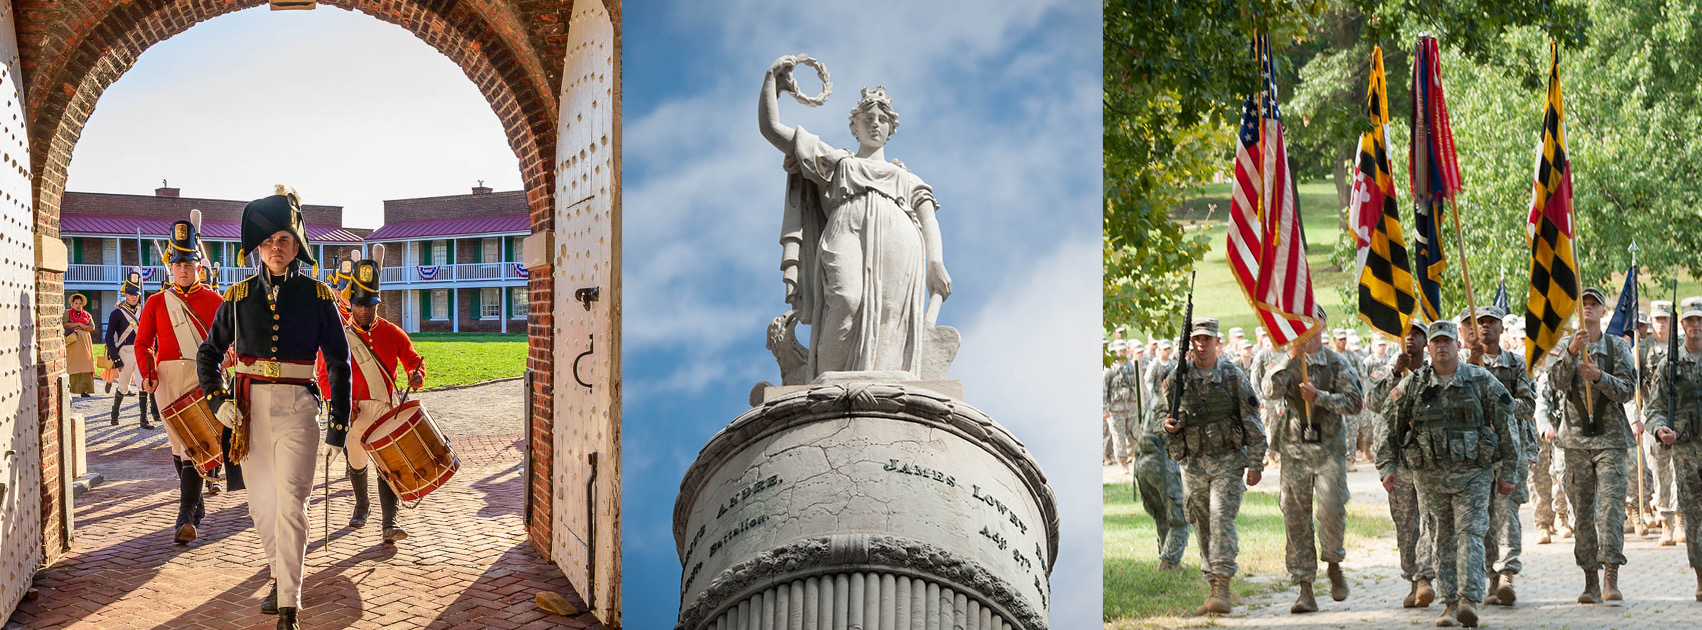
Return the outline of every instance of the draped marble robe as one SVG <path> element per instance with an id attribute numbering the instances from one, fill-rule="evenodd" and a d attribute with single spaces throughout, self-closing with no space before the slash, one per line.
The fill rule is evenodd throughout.
<path id="1" fill-rule="evenodd" d="M 790 302 L 801 323 L 812 326 L 807 373 L 810 380 L 828 371 L 902 371 L 917 379 L 921 371 L 924 324 L 926 251 L 917 209 L 922 203 L 936 203 L 931 187 L 900 164 L 856 157 L 852 152 L 832 147 L 799 126 L 784 165 L 790 176 L 781 242 L 785 252 L 782 265 Z"/>

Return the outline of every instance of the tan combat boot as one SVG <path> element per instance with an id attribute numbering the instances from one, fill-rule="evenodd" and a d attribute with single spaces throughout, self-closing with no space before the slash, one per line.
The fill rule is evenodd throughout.
<path id="1" fill-rule="evenodd" d="M 1573 538 L 1574 532 L 1569 523 L 1563 521 L 1556 526 L 1562 539 L 1569 539 Z"/>
<path id="2" fill-rule="evenodd" d="M 1601 590 L 1597 572 L 1593 570 L 1587 570 L 1585 573 L 1585 584 L 1584 591 L 1578 596 L 1577 601 L 1580 604 L 1597 604 L 1602 603 Z"/>
<path id="3" fill-rule="evenodd" d="M 1418 581 L 1414 580 L 1410 585 L 1409 594 L 1403 598 L 1402 602 L 1403 608 L 1410 608 L 1417 607 L 1417 600 Z M 1699 576 L 1702 576 L 1702 570 L 1699 570 Z"/>
<path id="4" fill-rule="evenodd" d="M 1662 531 L 1658 543 L 1661 546 L 1673 546 L 1676 544 L 1675 527 L 1675 518 L 1671 515 L 1663 515 L 1661 519 L 1661 527 Z"/>
<path id="5" fill-rule="evenodd" d="M 1617 586 L 1618 570 L 1620 565 L 1616 564 L 1606 564 L 1603 578 L 1602 599 L 1606 601 L 1620 601 L 1623 599 L 1622 594 Z"/>
<path id="6" fill-rule="evenodd" d="M 1232 611 L 1229 593 L 1229 588 L 1230 577 L 1212 574 L 1210 578 L 1211 590 L 1197 614 L 1227 614 Z"/>
<path id="7" fill-rule="evenodd" d="M 1350 595 L 1350 590 L 1340 565 L 1339 563 L 1332 562 L 1328 564 L 1327 575 L 1331 584 L 1330 594 L 1332 599 L 1339 602 L 1344 600 Z"/>
<path id="8" fill-rule="evenodd" d="M 1162 559 L 1158 568 L 1162 571 L 1171 572 L 1177 571 L 1181 569 L 1179 564 L 1170 562 Z"/>
<path id="9" fill-rule="evenodd" d="M 1453 627 L 1459 624 L 1456 618 L 1457 602 L 1447 603 L 1445 608 L 1435 623 L 1436 627 Z"/>
<path id="10" fill-rule="evenodd" d="M 1299 587 L 1299 594 L 1295 603 L 1291 606 L 1290 610 L 1291 614 L 1299 614 L 1312 612 L 1316 612 L 1318 608 L 1313 591 L 1313 585 L 1309 582 L 1301 582 L 1297 584 Z"/>
<path id="11" fill-rule="evenodd" d="M 1435 599 L 1435 592 L 1429 578 L 1421 578 L 1416 581 L 1415 600 L 1416 607 L 1428 607 Z"/>
<path id="12" fill-rule="evenodd" d="M 1554 530 L 1552 526 L 1546 526 L 1539 528 L 1540 533 L 1536 544 L 1551 544 L 1554 533 Z"/>
<path id="13" fill-rule="evenodd" d="M 1455 610 L 1455 617 L 1462 627 L 1470 628 L 1474 628 L 1478 626 L 1478 617 L 1476 611 L 1474 602 L 1467 598 L 1463 597 L 1458 600 Z"/>
<path id="14" fill-rule="evenodd" d="M 1516 594 L 1514 588 L 1514 577 L 1511 573 L 1501 576 L 1495 596 L 1501 606 L 1513 606 L 1516 601 Z"/>
<path id="15" fill-rule="evenodd" d="M 1498 571 L 1490 570 L 1486 576 L 1486 584 L 1484 604 L 1489 605 L 1497 605 L 1501 603 L 1497 597 L 1498 585 L 1501 576 Z"/>

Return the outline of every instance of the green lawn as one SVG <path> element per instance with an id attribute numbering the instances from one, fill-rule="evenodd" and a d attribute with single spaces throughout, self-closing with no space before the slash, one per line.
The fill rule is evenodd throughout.
<path id="1" fill-rule="evenodd" d="M 425 387 L 431 388 L 480 382 L 496 379 L 521 376 L 526 366 L 527 352 L 527 336 L 522 334 L 472 333 L 416 333 L 411 335 L 417 350 L 425 358 L 428 374 Z"/>
<path id="2" fill-rule="evenodd" d="M 1184 570 L 1173 573 L 1159 572 L 1154 523 L 1133 498 L 1129 484 L 1103 484 L 1103 613 L 1107 629 L 1205 627 L 1213 625 L 1209 618 L 1192 616 L 1209 590 L 1199 571 L 1199 552 L 1192 533 L 1183 561 Z M 1247 597 L 1289 588 L 1284 561 L 1285 533 L 1275 493 L 1248 491 L 1236 521 L 1239 538 L 1239 572 L 1232 584 L 1238 606 Z M 1346 545 L 1351 556 L 1355 550 L 1386 540 L 1393 527 L 1385 507 L 1366 503 L 1349 503 Z M 1267 474 L 1260 487 L 1278 482 L 1275 469 Z"/>
<path id="3" fill-rule="evenodd" d="M 527 335 L 521 334 L 474 333 L 415 333 L 410 335 L 417 350 L 425 359 L 428 370 L 426 388 L 460 385 L 521 376 L 526 366 L 527 350 Z M 94 345 L 95 357 L 105 356 L 105 346 L 97 339 Z"/>

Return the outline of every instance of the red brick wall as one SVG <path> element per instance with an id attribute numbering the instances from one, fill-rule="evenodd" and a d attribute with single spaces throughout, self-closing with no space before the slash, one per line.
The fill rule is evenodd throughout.
<path id="1" fill-rule="evenodd" d="M 105 88 L 126 72 L 145 49 L 212 17 L 265 4 L 260 0 L 199 1 L 195 0 L 14 0 L 30 140 L 30 167 L 39 235 L 59 239 L 59 218 L 65 199 L 66 171 L 80 133 Z M 420 0 L 327 0 L 325 4 L 360 12 L 408 30 L 458 64 L 486 98 L 499 119 L 520 166 L 526 201 L 535 231 L 552 229 L 549 213 L 553 209 L 555 133 L 569 3 L 528 0 L 465 0 L 445 3 Z M 60 273 L 38 272 L 38 334 L 41 354 L 42 468 L 45 481 L 56 479 L 59 465 L 57 379 L 63 372 L 63 279 Z M 529 529 L 535 545 L 548 553 L 551 402 L 549 398 L 551 331 L 548 315 L 534 315 L 530 322 L 529 365 L 538 375 L 533 459 L 535 491 L 542 496 Z M 43 500 L 44 546 L 50 561 L 69 547 L 57 525 L 62 502 L 56 483 L 44 483 Z M 551 296 L 548 268 L 532 279 L 534 312 L 547 312 Z"/>

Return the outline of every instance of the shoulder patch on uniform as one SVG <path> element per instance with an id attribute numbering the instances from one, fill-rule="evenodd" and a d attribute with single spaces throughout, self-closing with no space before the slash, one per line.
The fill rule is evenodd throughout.
<path id="1" fill-rule="evenodd" d="M 1507 405 L 1513 405 L 1513 399 L 1511 395 L 1503 391 L 1501 398 L 1501 403 Z"/>

